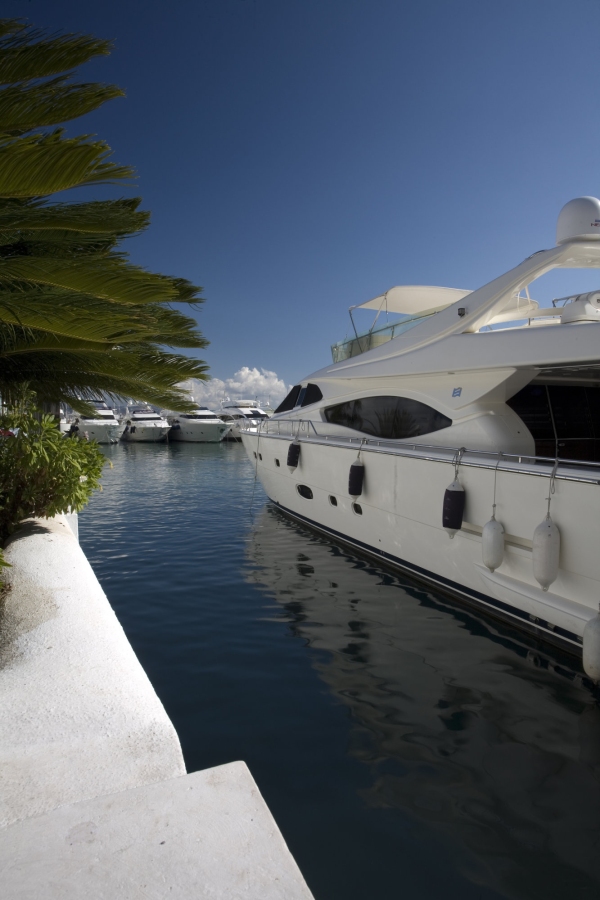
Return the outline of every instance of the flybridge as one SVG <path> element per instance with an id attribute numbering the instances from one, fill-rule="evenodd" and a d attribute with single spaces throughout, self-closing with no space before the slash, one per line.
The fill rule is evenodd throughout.
<path id="1" fill-rule="evenodd" d="M 529 285 L 542 275 L 555 268 L 600 268 L 600 200 L 590 197 L 581 197 L 567 203 L 559 215 L 555 248 L 534 253 L 515 268 L 473 292 L 451 288 L 411 285 L 394 287 L 376 298 L 349 308 L 354 336 L 332 346 L 333 363 L 340 363 L 378 348 L 392 339 L 398 339 L 391 352 L 395 357 L 408 352 L 412 353 L 452 335 L 472 334 L 502 328 L 526 328 L 594 321 L 600 321 L 600 291 L 556 300 L 551 307 L 542 307 L 529 296 Z M 354 317 L 356 309 L 375 309 L 375 318 L 369 330 L 359 334 Z M 390 354 L 383 349 L 375 358 L 382 360 Z M 390 313 L 398 317 L 389 322 Z M 564 308 L 557 308 L 562 301 Z"/>
<path id="2" fill-rule="evenodd" d="M 473 292 L 447 287 L 415 285 L 395 286 L 383 294 L 362 304 L 350 307 L 349 312 L 355 336 L 335 344 L 331 347 L 333 363 L 354 357 L 381 345 L 407 331 L 430 317 L 467 298 Z M 524 294 L 520 291 L 495 319 L 491 323 L 518 320 L 540 315 L 539 304 L 530 299 L 527 290 Z M 358 309 L 376 310 L 374 321 L 368 330 L 359 334 L 353 314 Z M 400 319 L 390 322 L 388 318 L 390 314 L 401 315 Z M 460 306 L 457 311 L 459 317 L 464 316 L 466 309 Z M 385 316 L 385 324 L 380 324 L 381 316 Z M 542 310 L 543 314 L 548 314 L 548 310 Z M 557 315 L 554 309 L 550 314 Z"/>
<path id="3" fill-rule="evenodd" d="M 350 307 L 349 312 L 355 337 L 337 343 L 331 346 L 333 362 L 338 362 L 361 354 L 390 340 L 420 323 L 423 319 L 436 313 L 467 296 L 471 292 L 452 288 L 418 285 L 404 285 L 391 288 L 383 294 L 361 304 Z M 359 334 L 353 314 L 357 310 L 375 310 L 375 319 L 367 331 Z M 390 323 L 389 314 L 402 317 Z"/>

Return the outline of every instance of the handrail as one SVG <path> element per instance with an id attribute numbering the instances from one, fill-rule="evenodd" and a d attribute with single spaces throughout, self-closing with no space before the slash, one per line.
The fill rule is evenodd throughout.
<path id="1" fill-rule="evenodd" d="M 387 340 L 392 340 L 397 336 L 404 333 L 425 319 L 437 314 L 440 310 L 436 309 L 405 317 L 396 321 L 382 325 L 377 328 L 373 326 L 367 331 L 359 334 L 351 314 L 351 319 L 354 330 L 355 336 L 337 342 L 331 346 L 332 357 L 334 362 L 341 361 L 363 353 L 371 348 L 372 338 L 387 336 Z M 352 345 L 357 345 L 359 354 L 350 352 L 349 356 L 343 354 L 345 350 L 352 350 Z M 364 349 L 361 341 L 365 342 Z"/>
<path id="2" fill-rule="evenodd" d="M 292 439 L 331 446 L 346 447 L 361 446 L 362 451 L 415 458 L 452 464 L 458 448 L 425 444 L 404 440 L 379 438 L 368 436 L 353 436 L 336 433 L 325 434 L 317 430 L 317 424 L 327 427 L 327 423 L 317 423 L 309 419 L 277 419 L 262 420 L 258 427 L 247 421 L 240 423 L 240 432 L 282 439 Z M 461 467 L 483 468 L 550 478 L 555 468 L 555 479 L 600 484 L 600 463 L 591 461 L 570 460 L 540 456 L 470 449 L 466 449 L 461 460 Z M 589 475 L 585 475 L 581 469 L 588 469 Z"/>

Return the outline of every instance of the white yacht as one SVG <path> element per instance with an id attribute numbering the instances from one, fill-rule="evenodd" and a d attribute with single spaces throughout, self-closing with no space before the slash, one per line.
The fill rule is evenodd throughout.
<path id="1" fill-rule="evenodd" d="M 131 408 L 124 421 L 124 430 L 122 436 L 122 441 L 133 442 L 157 442 L 165 440 L 170 430 L 169 422 L 149 406 Z"/>
<path id="2" fill-rule="evenodd" d="M 225 438 L 227 440 L 241 440 L 240 424 L 244 423 L 248 424 L 252 427 L 256 427 L 262 420 L 269 418 L 267 412 L 257 405 L 256 401 L 244 400 L 228 401 L 222 403 L 219 413 L 220 418 L 231 427 Z"/>
<path id="3" fill-rule="evenodd" d="M 79 424 L 80 434 L 87 435 L 90 440 L 94 440 L 102 444 L 109 444 L 118 443 L 126 425 L 119 422 L 115 415 L 114 410 L 108 407 L 106 403 L 101 401 L 93 401 L 92 405 L 96 408 L 93 416 L 79 416 Z M 63 426 L 61 418 L 61 431 Z M 66 425 L 67 431 L 70 426 Z"/>
<path id="4" fill-rule="evenodd" d="M 244 446 L 269 497 L 287 513 L 351 545 L 569 650 L 583 655 L 583 668 L 594 681 L 600 680 L 600 557 L 596 545 L 596 525 L 600 516 L 600 290 L 562 297 L 543 307 L 532 298 L 531 283 L 554 268 L 600 268 L 600 200 L 588 196 L 568 202 L 559 215 L 556 247 L 535 253 L 513 269 L 475 291 L 402 285 L 362 306 L 403 315 L 400 324 L 369 332 L 333 349 L 336 361 L 297 384 L 270 419 L 241 425 Z"/>
<path id="5" fill-rule="evenodd" d="M 171 414 L 167 417 L 172 429 L 168 438 L 173 441 L 198 442 L 220 442 L 226 438 L 231 426 L 226 423 L 215 413 L 205 407 L 198 407 L 195 411 L 188 413 Z"/>

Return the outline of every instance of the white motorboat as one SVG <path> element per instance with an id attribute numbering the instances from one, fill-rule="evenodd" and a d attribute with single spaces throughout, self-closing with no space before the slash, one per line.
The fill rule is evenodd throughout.
<path id="1" fill-rule="evenodd" d="M 124 421 L 124 430 L 122 436 L 122 441 L 133 442 L 159 442 L 165 440 L 170 430 L 169 422 L 149 406 L 140 406 L 130 410 Z"/>
<path id="2" fill-rule="evenodd" d="M 95 408 L 95 413 L 91 416 L 79 416 L 79 433 L 83 436 L 87 436 L 90 440 L 94 440 L 101 444 L 113 444 L 119 441 L 126 425 L 119 422 L 115 415 L 114 410 L 110 409 L 105 402 L 94 400 L 92 404 Z M 62 429 L 62 418 L 61 420 L 61 431 Z M 71 426 L 67 425 L 67 430 Z"/>
<path id="3" fill-rule="evenodd" d="M 534 253 L 517 267 L 475 291 L 404 285 L 363 304 L 363 308 L 400 315 L 400 321 L 333 347 L 335 361 L 295 386 L 270 419 L 241 425 L 243 443 L 270 498 L 291 515 L 355 547 L 575 653 L 582 654 L 585 672 L 594 680 L 600 680 L 600 556 L 595 543 L 600 506 L 600 291 L 568 295 L 544 307 L 530 297 L 530 284 L 554 268 L 600 268 L 600 200 L 587 197 L 570 201 L 559 214 L 556 247 Z"/>
<path id="4" fill-rule="evenodd" d="M 215 413 L 205 407 L 198 407 L 195 411 L 188 413 L 168 415 L 168 420 L 171 426 L 169 439 L 173 441 L 200 442 L 219 442 L 224 440 L 231 427 L 226 423 Z"/>
<path id="5" fill-rule="evenodd" d="M 250 425 L 250 427 L 255 427 L 263 420 L 269 418 L 267 412 L 257 405 L 256 401 L 245 400 L 229 401 L 222 403 L 219 413 L 221 419 L 231 427 L 224 440 L 241 440 L 240 424 L 243 423 Z"/>

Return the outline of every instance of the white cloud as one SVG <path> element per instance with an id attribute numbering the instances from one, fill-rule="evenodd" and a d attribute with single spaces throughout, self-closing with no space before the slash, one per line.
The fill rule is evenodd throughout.
<path id="1" fill-rule="evenodd" d="M 230 378 L 224 380 L 217 378 L 213 378 L 209 381 L 203 382 L 193 379 L 191 385 L 191 393 L 194 400 L 200 404 L 212 407 L 218 407 L 223 399 L 238 400 L 256 400 L 265 405 L 269 404 L 273 407 L 277 406 L 290 389 L 273 371 L 243 366 Z"/>

